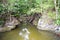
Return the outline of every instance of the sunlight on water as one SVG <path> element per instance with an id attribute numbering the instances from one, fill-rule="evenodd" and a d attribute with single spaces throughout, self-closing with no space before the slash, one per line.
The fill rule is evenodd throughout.
<path id="1" fill-rule="evenodd" d="M 29 35 L 30 33 L 27 28 L 23 28 L 25 29 L 21 29 L 23 30 L 18 34 L 24 38 L 24 40 L 29 40 Z"/>

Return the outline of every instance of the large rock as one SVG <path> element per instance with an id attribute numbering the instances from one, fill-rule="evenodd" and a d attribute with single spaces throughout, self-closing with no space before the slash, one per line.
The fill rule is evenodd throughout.
<path id="1" fill-rule="evenodd" d="M 48 14 L 43 14 L 41 18 L 39 19 L 37 28 L 43 30 L 55 30 L 55 29 L 57 25 L 54 24 L 54 20 L 47 15 Z"/>
<path id="2" fill-rule="evenodd" d="M 38 22 L 37 28 L 40 30 L 52 31 L 53 32 L 60 36 L 60 26 L 59 26 L 55 24 L 54 25 L 54 20 L 50 18 L 47 17 L 49 16 L 44 15 L 44 17 L 40 18 Z"/>
<path id="3" fill-rule="evenodd" d="M 6 21 L 3 27 L 0 27 L 0 32 L 10 31 L 11 30 L 15 28 L 17 24 L 18 26 L 19 22 L 16 18 L 12 17 L 11 20 L 12 21 L 6 20 Z"/>
<path id="4" fill-rule="evenodd" d="M 56 25 L 52 22 L 54 21 L 50 20 L 45 19 L 47 20 L 43 19 L 39 19 L 37 28 L 43 30 L 56 30 L 53 28 L 56 28 Z"/>

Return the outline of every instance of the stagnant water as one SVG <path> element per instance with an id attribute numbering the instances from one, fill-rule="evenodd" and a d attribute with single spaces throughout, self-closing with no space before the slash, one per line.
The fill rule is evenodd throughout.
<path id="1" fill-rule="evenodd" d="M 60 38 L 57 35 L 54 34 L 55 33 L 47 32 L 47 31 L 41 31 L 37 29 L 36 27 L 29 24 L 26 25 L 26 24 L 22 24 L 21 26 L 18 27 L 19 27 L 9 32 L 5 32 L 5 33 L 0 33 L 0 40 L 60 40 Z M 26 30 L 24 31 L 24 29 L 27 29 L 27 31 Z M 29 31 L 27 32 L 27 31 Z M 27 34 L 26 33 L 27 33 Z M 29 33 L 29 34 L 28 34 Z"/>

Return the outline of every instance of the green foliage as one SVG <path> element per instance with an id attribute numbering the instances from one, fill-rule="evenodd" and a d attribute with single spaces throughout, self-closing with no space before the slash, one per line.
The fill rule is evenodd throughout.
<path id="1" fill-rule="evenodd" d="M 60 25 L 60 0 L 57 0 L 58 12 L 58 13 L 57 16 L 58 14 L 56 21 L 54 22 L 58 25 Z"/>
<path id="2" fill-rule="evenodd" d="M 49 17 L 53 19 L 56 19 L 56 13 L 51 11 L 49 11 L 48 14 Z"/>
<path id="3" fill-rule="evenodd" d="M 53 18 L 54 20 L 56 15 L 55 10 L 53 10 L 55 7 L 54 0 L 7 0 L 7 4 L 4 4 L 0 2 L 0 14 L 8 12 L 8 11 L 12 13 L 10 14 L 18 17 L 24 14 L 28 14 L 26 15 L 30 14 L 29 15 L 36 12 L 40 12 L 41 14 L 42 10 L 44 12 L 45 11 L 49 11 L 47 12 L 49 16 L 49 17 Z M 59 1 L 59 9 L 58 8 L 59 14 L 60 12 L 60 0 L 57 0 L 57 4 L 58 4 Z M 58 24 L 59 23 L 60 25 L 60 20 L 56 20 L 55 24 L 56 22 Z M 60 14 L 58 15 L 58 19 L 60 19 Z M 58 5 L 57 5 L 57 6 L 58 6 Z"/>
<path id="4" fill-rule="evenodd" d="M 56 19 L 58 20 L 55 20 L 55 24 L 60 25 L 60 19 Z"/>
<path id="5" fill-rule="evenodd" d="M 25 14 L 30 14 L 26 12 L 31 12 L 31 9 L 35 10 L 34 9 L 37 11 L 40 11 L 41 13 L 41 10 L 48 10 L 50 8 L 54 8 L 54 5 L 53 0 L 8 0 L 7 4 L 5 5 L 4 5 L 7 10 L 7 11 L 11 11 L 15 13 L 13 13 L 14 15 L 17 14 L 15 15 L 20 14 L 18 15 Z M 4 8 L 3 7 L 3 9 L 4 9 Z"/>
<path id="6" fill-rule="evenodd" d="M 14 16 L 18 15 L 16 16 L 20 15 L 27 14 L 27 13 L 31 8 L 35 8 L 36 6 L 36 1 L 34 0 L 13 0 L 15 1 L 11 0 L 8 0 L 8 7 L 7 5 L 8 11 L 10 11 L 14 12 L 13 14 Z"/>
<path id="7" fill-rule="evenodd" d="M 5 9 L 3 4 L 2 4 L 0 4 L 0 15 Z"/>

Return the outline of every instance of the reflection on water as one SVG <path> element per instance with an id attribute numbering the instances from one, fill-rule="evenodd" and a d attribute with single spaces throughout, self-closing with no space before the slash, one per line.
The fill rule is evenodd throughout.
<path id="1" fill-rule="evenodd" d="M 54 34 L 50 32 L 44 31 L 38 31 L 35 26 L 33 26 L 29 24 L 27 25 L 24 24 L 20 26 L 16 29 L 9 32 L 1 33 L 0 34 L 0 40 L 60 40 L 60 38 Z"/>
<path id="2" fill-rule="evenodd" d="M 23 30 L 18 34 L 24 38 L 24 40 L 29 40 L 29 35 L 30 33 L 27 28 L 23 28 L 25 29 L 21 29 Z"/>

